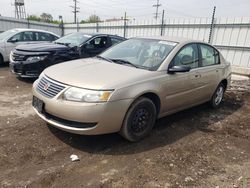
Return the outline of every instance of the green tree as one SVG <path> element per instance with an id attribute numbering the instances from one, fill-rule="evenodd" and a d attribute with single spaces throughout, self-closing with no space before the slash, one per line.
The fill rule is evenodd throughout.
<path id="1" fill-rule="evenodd" d="M 51 14 L 47 13 L 43 13 L 40 15 L 41 21 L 51 23 L 53 20 L 53 18 Z"/>
<path id="2" fill-rule="evenodd" d="M 41 18 L 39 16 L 33 15 L 29 15 L 27 19 L 33 21 L 41 21 Z"/>
<path id="3" fill-rule="evenodd" d="M 86 20 L 82 20 L 81 19 L 80 24 L 88 23 Z"/>
<path id="4" fill-rule="evenodd" d="M 57 24 L 61 24 L 61 21 L 57 20 L 53 20 L 53 19 L 52 15 L 47 13 L 44 13 L 42 14 L 40 16 L 34 15 L 27 16 L 29 17 L 27 19 L 31 21 L 45 22 L 50 23 Z"/>
<path id="5" fill-rule="evenodd" d="M 100 17 L 94 14 L 92 16 L 91 14 L 87 20 L 87 22 L 92 23 L 100 22 L 101 21 Z"/>

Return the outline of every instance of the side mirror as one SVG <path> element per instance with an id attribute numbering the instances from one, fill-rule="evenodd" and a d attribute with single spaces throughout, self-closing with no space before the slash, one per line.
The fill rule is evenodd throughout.
<path id="1" fill-rule="evenodd" d="M 18 41 L 18 39 L 14 38 L 13 39 L 9 39 L 8 42 L 13 43 L 19 42 Z"/>
<path id="2" fill-rule="evenodd" d="M 169 68 L 168 72 L 171 73 L 176 73 L 181 72 L 179 73 L 184 72 L 188 72 L 192 69 L 191 68 L 190 66 L 185 66 L 181 65 L 183 66 L 174 66 L 170 68 Z"/>

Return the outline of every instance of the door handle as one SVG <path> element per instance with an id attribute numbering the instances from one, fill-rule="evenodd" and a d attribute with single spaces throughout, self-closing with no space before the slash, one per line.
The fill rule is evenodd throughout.
<path id="1" fill-rule="evenodd" d="M 195 78 L 200 78 L 201 76 L 201 74 L 195 74 Z"/>

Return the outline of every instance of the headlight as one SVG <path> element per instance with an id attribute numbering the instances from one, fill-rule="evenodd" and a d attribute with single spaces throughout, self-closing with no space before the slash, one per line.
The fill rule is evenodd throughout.
<path id="1" fill-rule="evenodd" d="M 29 62 L 35 62 L 42 61 L 48 56 L 31 56 L 33 57 L 28 57 L 26 61 Z"/>
<path id="2" fill-rule="evenodd" d="M 65 92 L 63 95 L 63 97 L 65 100 L 81 102 L 106 102 L 109 98 L 112 92 L 113 91 L 103 91 L 91 90 L 83 89 L 72 87 L 65 91 Z"/>

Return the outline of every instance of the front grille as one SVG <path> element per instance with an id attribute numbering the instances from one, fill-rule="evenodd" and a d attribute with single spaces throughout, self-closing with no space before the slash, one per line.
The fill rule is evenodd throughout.
<path id="1" fill-rule="evenodd" d="M 13 53 L 12 56 L 12 60 L 15 61 L 25 61 L 25 55 L 24 55 Z"/>
<path id="2" fill-rule="evenodd" d="M 39 81 L 38 85 L 37 86 L 37 91 L 41 94 L 49 98 L 53 98 L 54 97 L 59 93 L 66 87 L 62 85 L 53 81 L 46 79 L 48 78 L 42 77 Z"/>

